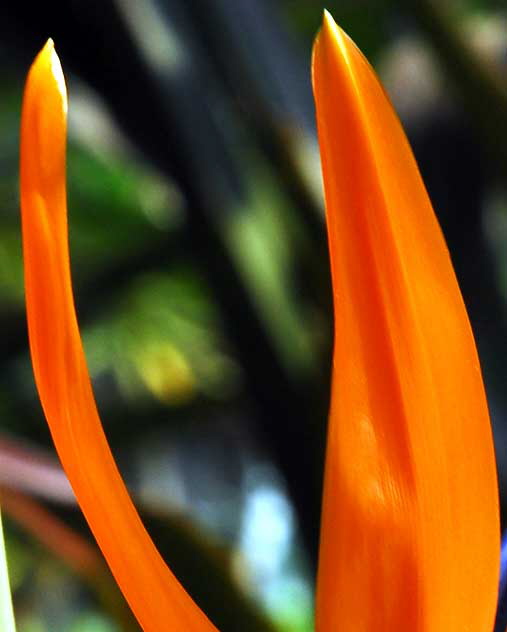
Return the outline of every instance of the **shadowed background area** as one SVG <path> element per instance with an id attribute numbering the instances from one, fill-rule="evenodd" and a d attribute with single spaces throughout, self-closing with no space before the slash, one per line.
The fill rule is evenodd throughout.
<path id="1" fill-rule="evenodd" d="M 68 192 L 71 251 L 78 314 L 104 428 L 146 525 L 175 573 L 222 631 L 283 630 L 301 632 L 311 629 L 332 337 L 332 314 L 323 208 L 310 79 L 311 44 L 325 5 L 309 0 L 55 0 L 37 4 L 7 1 L 0 6 L 0 325 L 0 494 L 19 632 L 99 632 L 137 629 L 103 564 L 56 460 L 34 387 L 28 355 L 23 300 L 18 188 L 18 133 L 23 83 L 30 63 L 49 35 L 53 38 L 66 75 L 69 92 Z M 444 4 L 427 0 L 345 0 L 325 4 L 377 68 L 404 123 L 447 240 L 478 343 L 496 436 L 503 513 L 507 494 L 507 322 L 506 318 L 507 266 L 507 14 L 500 1 L 456 0 Z"/>

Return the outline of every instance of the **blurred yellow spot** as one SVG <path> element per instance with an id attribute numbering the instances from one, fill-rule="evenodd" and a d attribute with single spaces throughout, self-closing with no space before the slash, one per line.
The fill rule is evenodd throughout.
<path id="1" fill-rule="evenodd" d="M 139 373 L 143 382 L 153 395 L 163 402 L 173 404 L 181 404 L 192 398 L 195 393 L 197 380 L 192 368 L 183 354 L 175 347 L 169 343 L 158 344 L 146 348 L 139 359 Z"/>

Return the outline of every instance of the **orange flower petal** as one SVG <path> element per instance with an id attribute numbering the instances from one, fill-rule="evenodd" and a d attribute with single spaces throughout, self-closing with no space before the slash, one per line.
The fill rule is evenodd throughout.
<path id="1" fill-rule="evenodd" d="M 31 356 L 39 395 L 59 456 L 87 520 L 118 583 L 139 622 L 145 631 L 178 630 L 197 632 L 216 630 L 166 566 L 142 524 L 126 490 L 111 453 L 97 412 L 77 323 L 73 300 L 68 249 L 65 174 L 67 95 L 61 67 L 51 39 L 39 54 L 29 72 L 24 96 L 21 129 L 21 199 L 26 298 Z"/>
<path id="2" fill-rule="evenodd" d="M 404 132 L 373 70 L 354 44 L 326 12 L 313 54 L 313 82 L 324 180 L 335 311 L 334 369 L 328 439 L 317 597 L 317 632 L 464 632 L 488 632 L 492 631 L 498 584 L 499 548 L 499 521 L 495 460 L 489 419 L 475 344 L 446 247 Z"/>

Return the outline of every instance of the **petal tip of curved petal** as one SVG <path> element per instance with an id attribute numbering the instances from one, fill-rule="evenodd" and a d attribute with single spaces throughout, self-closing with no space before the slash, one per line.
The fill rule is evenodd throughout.
<path id="1" fill-rule="evenodd" d="M 40 190 L 51 185 L 61 175 L 65 162 L 67 94 L 62 68 L 51 37 L 38 54 L 30 69 L 25 90 L 21 131 L 22 156 L 21 165 L 21 175 L 22 185 L 32 190 Z"/>
<path id="2" fill-rule="evenodd" d="M 43 80 L 42 86 L 45 91 L 49 92 L 56 88 L 61 100 L 61 107 L 67 112 L 67 95 L 65 81 L 60 61 L 55 49 L 53 38 L 49 38 L 37 56 L 31 68 L 30 74 L 32 78 L 36 77 Z"/>
<path id="3" fill-rule="evenodd" d="M 337 24 L 331 14 L 328 10 L 324 9 L 323 15 L 322 26 L 319 34 L 322 33 L 325 37 L 330 39 L 334 41 L 338 40 L 338 44 L 342 38 L 346 35 L 345 31 Z"/>
<path id="4" fill-rule="evenodd" d="M 347 65 L 348 53 L 347 51 L 349 46 L 356 46 L 347 34 L 335 21 L 329 11 L 324 9 L 323 14 L 322 25 L 315 39 L 312 54 L 312 78 L 315 88 L 317 62 L 327 64 L 332 57 L 334 64 L 338 59 L 340 64 L 344 63 Z"/>

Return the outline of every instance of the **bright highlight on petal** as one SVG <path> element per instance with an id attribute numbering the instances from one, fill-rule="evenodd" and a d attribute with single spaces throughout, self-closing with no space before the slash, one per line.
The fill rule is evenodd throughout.
<path id="1" fill-rule="evenodd" d="M 117 581 L 136 617 L 145 631 L 176 630 L 195 632 L 216 630 L 168 569 L 150 539 L 129 497 L 108 446 L 96 408 L 74 309 L 68 250 L 65 173 L 67 97 L 62 70 L 51 40 L 49 40 L 32 65 L 25 88 L 21 130 L 21 198 L 26 301 L 31 355 L 39 395 L 61 461 L 88 522 Z"/>
<path id="2" fill-rule="evenodd" d="M 478 359 L 469 323 L 444 241 L 412 154 L 400 124 L 373 70 L 354 44 L 326 12 L 313 52 L 313 81 L 325 192 L 335 311 L 334 371 L 329 425 L 317 598 L 317 632 L 464 632 L 492 632 L 498 584 L 499 528 L 496 470 L 490 426 Z"/>

